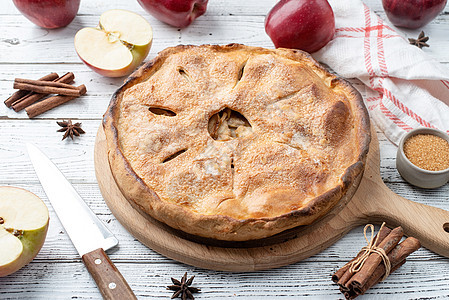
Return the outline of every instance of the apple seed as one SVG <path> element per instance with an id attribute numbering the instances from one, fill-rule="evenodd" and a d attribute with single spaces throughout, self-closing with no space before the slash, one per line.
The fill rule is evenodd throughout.
<path id="1" fill-rule="evenodd" d="M 19 238 L 23 236 L 24 232 L 23 230 L 18 230 L 10 228 L 6 228 L 6 232 L 7 231 L 15 236 Z"/>
<path id="2" fill-rule="evenodd" d="M 4 220 L 1 216 L 0 219 L 0 224 L 4 224 Z"/>
<path id="3" fill-rule="evenodd" d="M 134 48 L 134 45 L 123 40 L 120 40 L 122 44 L 126 46 L 130 51 Z"/>
<path id="4" fill-rule="evenodd" d="M 135 70 L 147 56 L 152 44 L 153 37 L 151 25 L 141 16 L 137 14 L 126 10 L 112 9 L 101 14 L 97 28 L 89 27 L 83 28 L 76 33 L 74 41 L 76 51 L 83 62 L 99 74 L 109 77 L 121 77 L 129 74 Z"/>

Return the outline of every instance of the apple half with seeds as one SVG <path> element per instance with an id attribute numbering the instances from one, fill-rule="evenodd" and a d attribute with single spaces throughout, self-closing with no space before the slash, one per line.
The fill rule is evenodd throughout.
<path id="1" fill-rule="evenodd" d="M 49 215 L 47 207 L 41 199 L 32 193 L 23 189 L 9 186 L 0 187 L 0 277 L 6 276 L 15 272 L 27 264 L 34 259 L 42 247 L 46 237 L 49 221 Z"/>
<path id="2" fill-rule="evenodd" d="M 115 9 L 104 12 L 100 17 L 99 24 L 97 28 L 89 27 L 79 30 L 75 36 L 74 42 L 76 51 L 78 55 L 85 64 L 101 75 L 108 77 L 120 77 L 128 75 L 132 72 L 139 66 L 149 53 L 152 43 L 153 35 L 151 25 L 141 16 L 137 14 L 126 10 Z"/>

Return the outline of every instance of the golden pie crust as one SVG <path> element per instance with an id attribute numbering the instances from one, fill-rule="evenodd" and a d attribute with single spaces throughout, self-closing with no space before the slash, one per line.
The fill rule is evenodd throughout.
<path id="1" fill-rule="evenodd" d="M 179 46 L 166 49 L 129 77 L 125 84 L 117 90 L 104 117 L 103 123 L 108 145 L 108 158 L 113 175 L 122 193 L 133 205 L 154 218 L 172 227 L 197 236 L 228 241 L 244 241 L 265 238 L 294 227 L 309 224 L 325 214 L 342 199 L 350 198 L 355 191 L 363 172 L 370 139 L 369 118 L 360 94 L 345 81 L 329 73 L 305 52 L 289 49 L 269 49 L 232 44 L 228 45 Z"/>

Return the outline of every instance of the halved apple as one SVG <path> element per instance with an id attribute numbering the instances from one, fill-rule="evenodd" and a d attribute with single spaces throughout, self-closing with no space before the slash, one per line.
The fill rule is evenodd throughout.
<path id="1" fill-rule="evenodd" d="M 0 187 L 0 277 L 6 276 L 15 272 L 28 263 L 36 256 L 42 247 L 46 237 L 49 221 L 49 215 L 47 207 L 42 200 L 32 193 L 21 188 L 11 187 Z"/>
<path id="2" fill-rule="evenodd" d="M 148 22 L 141 16 L 135 13 L 125 10 L 114 9 L 105 12 L 101 15 L 98 27 L 94 28 L 89 27 L 79 30 L 75 36 L 74 42 L 76 51 L 82 61 L 96 72 L 104 76 L 111 77 L 121 77 L 129 74 L 135 70 L 147 56 L 151 47 L 153 37 L 152 28 Z"/>

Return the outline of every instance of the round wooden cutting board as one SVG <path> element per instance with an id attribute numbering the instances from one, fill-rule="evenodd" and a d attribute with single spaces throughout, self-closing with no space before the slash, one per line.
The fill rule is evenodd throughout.
<path id="1" fill-rule="evenodd" d="M 231 271 L 253 271 L 274 268 L 294 263 L 318 253 L 331 245 L 356 226 L 368 223 L 381 223 L 385 221 L 389 227 L 402 226 L 406 235 L 418 238 L 423 246 L 439 254 L 449 257 L 449 212 L 444 210 L 410 201 L 397 195 L 387 188 L 380 177 L 379 146 L 376 134 L 374 131 L 364 175 L 354 196 L 346 203 L 340 203 L 324 217 L 310 225 L 297 228 L 289 231 L 288 235 L 280 235 L 274 244 L 272 240 L 266 243 L 262 242 L 256 247 L 245 244 L 233 247 L 226 245 L 221 246 L 202 243 L 171 229 L 131 206 L 121 193 L 112 175 L 108 162 L 106 141 L 103 129 L 101 126 L 96 137 L 95 150 L 95 169 L 99 186 L 106 203 L 114 215 L 125 228 L 143 244 L 169 258 L 191 265 L 207 269 Z"/>

